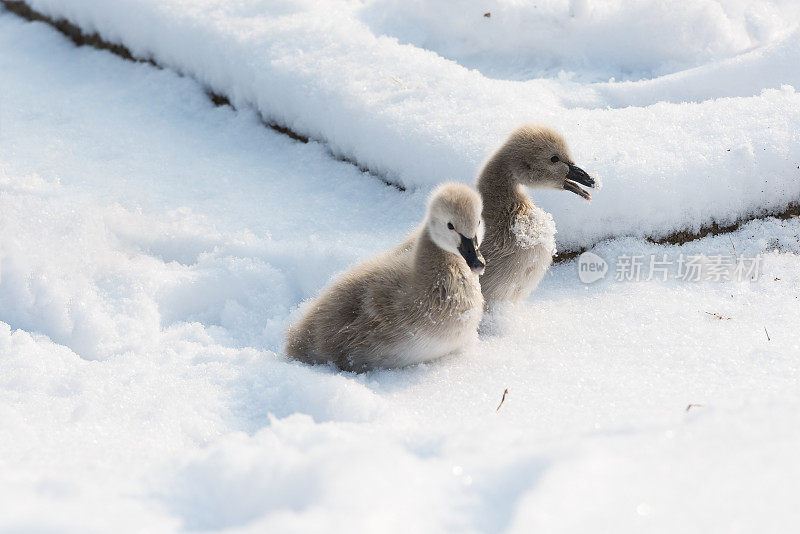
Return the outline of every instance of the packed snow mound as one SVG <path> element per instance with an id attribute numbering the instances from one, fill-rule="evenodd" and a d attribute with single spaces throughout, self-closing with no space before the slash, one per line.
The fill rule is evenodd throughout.
<path id="1" fill-rule="evenodd" d="M 432 50 L 469 68 L 475 68 L 488 77 L 515 80 L 549 77 L 561 73 L 582 81 L 649 78 L 728 58 L 770 43 L 797 28 L 800 7 L 792 1 L 764 1 L 755 3 L 744 0 L 703 0 L 689 3 L 648 0 L 627 1 L 613 0 L 548 0 L 533 2 L 494 0 L 479 2 L 472 0 L 377 0 L 367 2 L 361 16 L 378 33 L 396 37 L 401 42 Z"/>
<path id="2" fill-rule="evenodd" d="M 783 208 L 800 198 L 800 145 L 796 126 L 800 121 L 800 70 L 786 67 L 800 62 L 800 33 L 790 14 L 796 8 L 790 3 L 701 2 L 693 5 L 640 2 L 628 5 L 599 2 L 548 3 L 525 6 L 498 4 L 500 25 L 527 20 L 594 29 L 567 33 L 573 50 L 601 51 L 614 48 L 610 69 L 656 74 L 692 66 L 696 68 L 645 81 L 586 83 L 562 77 L 539 77 L 524 81 L 493 79 L 423 48 L 398 42 L 395 36 L 411 23 L 432 34 L 451 21 L 468 17 L 465 7 L 434 3 L 388 6 L 405 14 L 418 5 L 414 17 L 432 19 L 425 25 L 407 15 L 373 21 L 382 5 L 345 0 L 318 2 L 259 2 L 123 0 L 110 4 L 102 0 L 29 0 L 30 6 L 54 17 L 65 17 L 82 28 L 196 79 L 242 108 L 254 106 L 263 116 L 327 144 L 332 151 L 404 185 L 428 188 L 447 179 L 472 183 L 481 163 L 512 129 L 527 121 L 549 124 L 565 134 L 580 165 L 607 185 L 588 206 L 567 193 L 538 195 L 538 203 L 555 217 L 561 251 L 588 246 L 603 238 L 625 234 L 656 237 Z M 476 37 L 456 23 L 453 36 L 443 35 L 454 58 L 471 55 Z M 494 61 L 507 71 L 519 68 L 503 52 L 524 27 L 507 25 L 508 37 L 498 43 Z M 602 25 L 617 15 L 626 26 L 642 28 L 631 44 L 621 30 Z M 600 47 L 598 33 L 616 33 L 614 40 Z M 575 70 L 594 55 L 576 62 L 563 68 Z M 645 45 L 650 42 L 672 42 L 677 35 L 676 45 Z M 747 82 L 732 83 L 744 71 Z M 646 29 L 666 18 L 659 30 Z M 680 55 L 686 41 L 697 40 Z M 523 39 L 528 51 L 536 43 Z M 670 90 L 679 100 L 663 97 Z M 671 36 L 656 40 L 651 33 Z M 562 61 L 551 54 L 550 64 Z"/>

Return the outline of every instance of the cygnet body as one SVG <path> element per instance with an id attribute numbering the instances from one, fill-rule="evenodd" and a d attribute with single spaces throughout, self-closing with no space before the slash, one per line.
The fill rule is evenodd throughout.
<path id="1" fill-rule="evenodd" d="M 480 248 L 488 264 L 481 280 L 482 292 L 487 304 L 500 301 L 514 302 L 526 298 L 542 279 L 551 263 L 555 251 L 555 225 L 551 215 L 535 206 L 523 186 L 571 191 L 588 200 L 592 197 L 577 184 L 594 187 L 594 180 L 584 171 L 575 165 L 566 142 L 560 134 L 546 127 L 529 125 L 515 130 L 503 145 L 488 159 L 479 176 L 477 186 L 483 201 L 483 216 L 486 226 L 485 238 Z"/>
<path id="2" fill-rule="evenodd" d="M 308 363 L 333 363 L 342 369 L 360 372 L 372 369 L 400 367 L 434 359 L 460 350 L 473 340 L 482 317 L 483 303 L 478 277 L 485 267 L 478 248 L 485 229 L 480 217 L 482 207 L 479 195 L 466 185 L 444 184 L 430 196 L 425 222 L 399 246 L 347 272 L 310 303 L 304 315 L 287 333 L 286 355 Z"/>

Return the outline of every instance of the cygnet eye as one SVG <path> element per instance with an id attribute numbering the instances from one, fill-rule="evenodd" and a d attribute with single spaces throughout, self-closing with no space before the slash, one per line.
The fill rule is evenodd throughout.
<path id="1" fill-rule="evenodd" d="M 453 230 L 454 230 L 454 225 L 450 222 L 448 222 L 447 225 L 448 229 Z"/>
<path id="2" fill-rule="evenodd" d="M 556 163 L 559 161 L 559 157 L 555 155 L 550 158 L 551 162 Z"/>

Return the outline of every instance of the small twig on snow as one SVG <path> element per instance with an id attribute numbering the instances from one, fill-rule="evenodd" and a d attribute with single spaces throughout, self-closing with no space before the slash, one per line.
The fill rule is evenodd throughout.
<path id="1" fill-rule="evenodd" d="M 496 409 L 496 413 L 498 412 L 500 408 L 503 404 L 505 400 L 508 393 L 509 393 L 508 388 L 506 388 L 503 393 L 501 400 L 497 408 Z"/>

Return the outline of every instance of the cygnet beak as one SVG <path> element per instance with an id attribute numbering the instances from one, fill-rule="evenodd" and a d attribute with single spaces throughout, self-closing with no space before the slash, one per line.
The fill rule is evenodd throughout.
<path id="1" fill-rule="evenodd" d="M 461 239 L 461 243 L 458 247 L 458 250 L 470 268 L 472 272 L 479 275 L 483 273 L 485 266 L 485 260 L 477 249 L 477 237 L 470 239 L 459 233 Z"/>
<path id="2" fill-rule="evenodd" d="M 588 200 L 591 200 L 591 196 L 589 192 L 580 187 L 578 183 L 590 187 L 594 187 L 595 181 L 582 169 L 571 163 L 567 163 L 569 171 L 565 179 L 563 188 L 576 194 Z"/>

